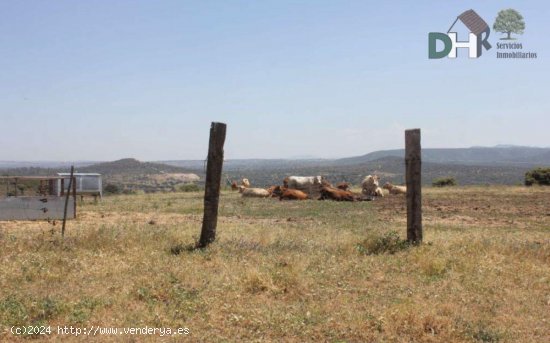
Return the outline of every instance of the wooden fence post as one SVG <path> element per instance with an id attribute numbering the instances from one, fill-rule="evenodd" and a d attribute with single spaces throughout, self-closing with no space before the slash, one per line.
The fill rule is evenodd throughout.
<path id="1" fill-rule="evenodd" d="M 217 223 L 218 209 L 224 154 L 223 150 L 226 134 L 226 124 L 222 123 L 212 122 L 210 132 L 208 156 L 206 171 L 206 176 L 204 202 L 204 214 L 200 239 L 196 248 L 204 248 L 215 240 Z"/>
<path id="2" fill-rule="evenodd" d="M 407 193 L 406 197 L 407 201 L 407 240 L 413 244 L 420 244 L 423 238 L 422 221 L 421 185 L 421 134 L 420 129 L 405 130 L 405 142 L 406 146 L 405 150 L 406 178 Z"/>

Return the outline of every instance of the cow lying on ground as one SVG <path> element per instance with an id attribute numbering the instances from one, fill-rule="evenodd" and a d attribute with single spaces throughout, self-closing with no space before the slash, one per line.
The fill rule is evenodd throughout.
<path id="1" fill-rule="evenodd" d="M 243 186 L 239 186 L 239 191 L 242 195 L 242 197 L 269 197 L 270 193 L 265 189 L 259 188 L 247 188 Z"/>
<path id="2" fill-rule="evenodd" d="M 347 182 L 341 182 L 337 184 L 336 187 L 337 188 L 342 190 L 347 191 L 349 190 L 350 186 Z"/>
<path id="3" fill-rule="evenodd" d="M 279 200 L 304 200 L 308 199 L 308 195 L 300 190 L 284 188 L 281 188 L 282 192 L 280 196 L 279 195 Z"/>
<path id="4" fill-rule="evenodd" d="M 377 175 L 371 176 L 373 175 L 370 175 L 366 176 L 362 183 L 362 193 L 367 196 L 379 196 L 383 197 L 384 195 L 382 190 L 379 186 L 379 178 Z"/>
<path id="5" fill-rule="evenodd" d="M 338 201 L 356 201 L 361 200 L 361 197 L 349 191 L 331 187 L 324 186 L 321 190 L 320 196 L 318 200 L 324 200 L 328 199 Z"/>
<path id="6" fill-rule="evenodd" d="M 267 189 L 267 190 L 270 194 L 271 197 L 280 197 L 284 189 L 283 187 L 279 186 L 272 186 Z"/>
<path id="7" fill-rule="evenodd" d="M 389 182 L 386 182 L 383 187 L 383 188 L 388 190 L 390 194 L 406 194 L 407 192 L 406 186 L 400 186 L 394 185 Z"/>

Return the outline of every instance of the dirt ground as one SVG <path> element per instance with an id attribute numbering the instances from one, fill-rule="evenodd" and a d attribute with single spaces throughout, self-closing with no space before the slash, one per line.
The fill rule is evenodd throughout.
<path id="1" fill-rule="evenodd" d="M 550 221 L 550 195 L 544 188 L 508 187 L 494 187 L 466 187 L 456 188 L 451 191 L 447 189 L 438 189 L 430 188 L 425 192 L 422 203 L 423 209 L 423 220 L 428 225 L 433 224 L 471 227 L 475 226 L 480 227 L 531 229 L 548 228 Z M 405 195 L 389 195 L 378 201 L 374 201 L 374 205 L 380 217 L 386 220 L 394 222 L 406 222 L 406 204 Z"/>

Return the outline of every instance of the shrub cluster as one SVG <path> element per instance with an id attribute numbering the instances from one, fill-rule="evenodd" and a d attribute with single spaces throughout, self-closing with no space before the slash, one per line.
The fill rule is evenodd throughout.
<path id="1" fill-rule="evenodd" d="M 110 183 L 106 185 L 105 185 L 104 189 L 104 193 L 109 194 L 120 194 L 121 192 L 120 188 L 117 185 Z"/>
<path id="2" fill-rule="evenodd" d="M 441 178 L 433 179 L 432 186 L 437 187 L 456 186 L 457 184 L 457 182 L 455 178 L 453 177 L 445 177 Z"/>
<path id="3" fill-rule="evenodd" d="M 196 184 L 192 183 L 187 183 L 189 184 L 183 184 L 177 187 L 177 190 L 181 192 L 196 192 L 200 191 L 200 187 Z"/>
<path id="4" fill-rule="evenodd" d="M 525 184 L 526 186 L 537 185 L 550 185 L 550 167 L 544 168 L 540 167 L 542 168 L 536 168 L 532 170 L 527 172 L 525 175 Z"/>
<path id="5" fill-rule="evenodd" d="M 357 245 L 357 250 L 361 253 L 367 255 L 374 255 L 387 253 L 390 254 L 394 254 L 399 251 L 406 249 L 410 246 L 409 242 L 400 238 L 398 233 L 394 231 L 391 231 L 383 235 L 377 235 L 371 236 L 366 239 L 362 242 Z"/>

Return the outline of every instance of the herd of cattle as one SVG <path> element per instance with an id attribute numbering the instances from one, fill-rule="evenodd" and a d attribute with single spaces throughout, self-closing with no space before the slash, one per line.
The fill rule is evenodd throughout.
<path id="1" fill-rule="evenodd" d="M 334 186 L 322 176 L 292 176 L 286 177 L 283 181 L 283 185 L 275 185 L 266 189 L 262 188 L 252 188 L 249 180 L 245 178 L 241 180 L 240 186 L 236 181 L 231 182 L 231 186 L 232 190 L 237 190 L 241 193 L 243 197 L 277 197 L 281 200 L 300 200 L 313 199 L 324 200 L 347 201 L 369 201 L 375 198 L 384 196 L 383 188 L 388 190 L 390 194 L 406 194 L 406 187 L 393 185 L 388 182 L 381 188 L 379 185 L 380 178 L 376 175 L 369 175 L 364 178 L 361 184 L 362 189 L 361 193 L 355 193 L 350 190 L 350 185 L 346 182 L 341 182 Z"/>

